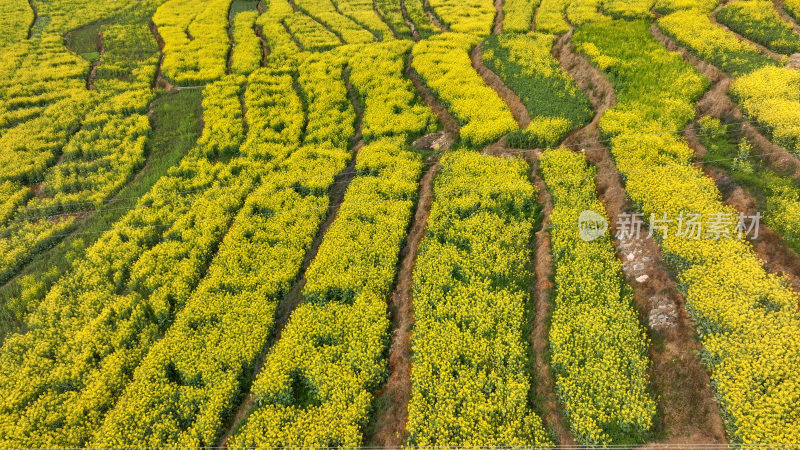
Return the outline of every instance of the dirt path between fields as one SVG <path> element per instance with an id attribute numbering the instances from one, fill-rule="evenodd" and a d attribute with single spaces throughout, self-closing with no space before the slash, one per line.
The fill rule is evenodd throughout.
<path id="1" fill-rule="evenodd" d="M 268 63 L 268 58 L 270 54 L 270 50 L 269 45 L 264 35 L 263 31 L 263 27 L 256 23 L 253 25 L 253 29 L 260 42 L 262 50 L 262 54 L 261 67 L 267 67 Z M 260 15 L 264 14 L 265 10 L 264 2 L 260 0 L 257 6 L 257 10 Z"/>
<path id="2" fill-rule="evenodd" d="M 405 22 L 410 29 L 412 34 L 412 38 L 415 42 L 419 42 L 421 39 L 421 37 L 414 22 L 410 18 L 407 11 L 405 0 L 400 0 L 400 5 L 401 13 Z"/>
<path id="3" fill-rule="evenodd" d="M 427 169 L 420 182 L 418 201 L 413 222 L 407 235 L 405 245 L 400 254 L 401 262 L 389 308 L 393 331 L 389 354 L 389 377 L 386 383 L 376 395 L 376 404 L 383 405 L 377 412 L 372 422 L 373 428 L 366 440 L 368 447 L 401 448 L 407 440 L 406 424 L 408 417 L 408 404 L 410 400 L 412 386 L 411 381 L 412 360 L 411 343 L 414 322 L 413 291 L 413 273 L 420 244 L 424 236 L 433 199 L 433 186 L 435 177 L 438 173 L 441 154 L 448 151 L 457 138 L 460 126 L 423 83 L 412 67 L 412 57 L 410 53 L 407 62 L 406 73 L 425 103 L 433 110 L 445 130 L 419 139 L 415 142 L 425 142 L 424 146 L 436 151 L 426 162 Z"/>
<path id="4" fill-rule="evenodd" d="M 655 424 L 656 429 L 664 438 L 650 447 L 656 448 L 661 444 L 726 444 L 724 425 L 710 385 L 710 380 L 697 355 L 701 347 L 695 336 L 694 329 L 685 307 L 685 300 L 678 290 L 663 262 L 663 256 L 657 242 L 648 235 L 647 228 L 643 225 L 641 239 L 613 240 L 617 256 L 621 262 L 626 280 L 633 289 L 635 305 L 651 339 L 649 354 L 653 364 L 650 374 L 652 384 L 657 394 L 660 423 Z M 569 44 L 570 32 L 557 41 L 553 52 L 565 69 L 589 97 L 596 114 L 590 124 L 567 137 L 563 145 L 585 154 L 589 161 L 597 167 L 596 184 L 599 198 L 604 205 L 611 220 L 609 226 L 612 236 L 616 234 L 617 217 L 635 212 L 630 202 L 608 148 L 603 145 L 598 123 L 603 113 L 616 103 L 612 84 L 588 60 L 572 51 Z"/>
<path id="5" fill-rule="evenodd" d="M 717 20 L 716 16 L 718 12 L 728 4 L 728 2 L 721 2 L 709 15 L 711 22 L 729 33 L 738 39 L 738 40 L 755 48 L 764 55 L 782 64 L 782 55 L 771 50 L 765 46 L 757 43 L 734 31 Z"/>
<path id="6" fill-rule="evenodd" d="M 38 15 L 38 11 L 34 4 L 33 0 L 28 0 L 28 3 L 33 13 L 33 18 L 31 23 L 29 26 L 27 36 L 28 40 L 32 39 L 35 25 L 38 21 L 39 17 Z"/>
<path id="7" fill-rule="evenodd" d="M 496 35 L 503 33 L 504 17 L 504 10 L 503 8 L 504 4 L 504 0 L 495 0 L 494 5 L 496 12 L 492 33 Z"/>
<path id="8" fill-rule="evenodd" d="M 233 2 L 230 2 L 227 18 L 228 25 L 226 30 L 229 41 L 229 46 L 226 58 L 226 73 L 231 75 L 232 71 L 232 59 L 235 45 L 235 41 L 233 33 L 234 24 L 233 9 Z"/>
<path id="9" fill-rule="evenodd" d="M 418 202 L 413 222 L 401 254 L 401 264 L 396 283 L 389 307 L 393 330 L 389 356 L 389 377 L 385 385 L 376 395 L 377 403 L 388 405 L 383 409 L 378 411 L 374 421 L 376 428 L 373 435 L 366 440 L 368 447 L 393 448 L 400 448 L 406 443 L 407 437 L 406 425 L 408 417 L 408 404 L 410 400 L 412 386 L 411 381 L 412 360 L 411 349 L 411 339 L 414 323 L 413 290 L 413 271 L 415 267 L 419 246 L 424 237 L 433 199 L 433 182 L 438 172 L 441 153 L 437 153 L 425 162 L 429 167 L 420 182 Z"/>
<path id="10" fill-rule="evenodd" d="M 566 418 L 561 411 L 555 388 L 555 383 L 549 360 L 549 341 L 550 321 L 553 305 L 550 297 L 553 287 L 552 279 L 554 274 L 550 235 L 549 231 L 551 214 L 553 209 L 552 199 L 543 180 L 539 175 L 539 159 L 542 151 L 522 153 L 531 166 L 530 179 L 537 191 L 538 200 L 542 208 L 542 221 L 540 230 L 535 234 L 536 246 L 534 264 L 534 270 L 536 282 L 531 288 L 535 304 L 535 314 L 533 318 L 532 332 L 528 339 L 534 356 L 535 388 L 536 397 L 539 399 L 545 425 L 555 436 L 558 446 L 574 446 L 576 443 L 570 431 Z"/>
<path id="11" fill-rule="evenodd" d="M 429 0 L 423 0 L 423 7 L 431 22 L 442 32 L 450 32 L 449 28 L 442 22 L 436 13 L 435 13 L 430 5 Z"/>
<path id="12" fill-rule="evenodd" d="M 358 154 L 364 143 L 362 138 L 363 118 L 363 108 L 355 91 L 349 81 L 349 72 L 345 69 L 343 75 L 349 98 L 353 105 L 356 113 L 356 132 L 351 140 L 351 159 L 347 166 L 336 176 L 329 192 L 329 206 L 326 219 L 321 225 L 303 259 L 297 280 L 277 306 L 274 330 L 274 338 L 270 338 L 255 363 L 252 377 L 243 390 L 244 394 L 242 400 L 217 447 L 222 448 L 227 448 L 228 441 L 239 428 L 253 409 L 255 399 L 251 391 L 252 384 L 255 380 L 263 367 L 270 348 L 280 340 L 283 330 L 288 323 L 292 313 L 304 301 L 303 290 L 307 282 L 306 273 L 311 263 L 315 259 L 321 245 L 328 230 L 335 220 L 342 204 L 347 190 L 356 173 L 355 168 Z"/>
<path id="13" fill-rule="evenodd" d="M 755 126 L 746 119 L 737 105 L 728 97 L 727 93 L 733 80 L 732 78 L 712 65 L 700 60 L 661 31 L 657 24 L 653 24 L 650 29 L 652 35 L 669 50 L 679 52 L 684 60 L 693 66 L 713 83 L 712 88 L 696 103 L 697 116 L 708 115 L 738 123 L 742 133 L 761 153 L 770 168 L 780 173 L 788 173 L 792 178 L 800 179 L 800 159 L 771 141 L 761 133 L 761 126 Z"/>
<path id="14" fill-rule="evenodd" d="M 155 76 L 152 85 L 153 89 L 164 89 L 168 91 L 175 91 L 175 86 L 170 83 L 163 75 L 162 69 L 163 65 L 165 41 L 159 32 L 157 26 L 152 19 L 149 23 L 149 27 L 159 47 L 160 56 L 159 59 Z"/>
<path id="15" fill-rule="evenodd" d="M 751 241 L 757 255 L 770 273 L 786 276 L 795 292 L 800 292 L 800 257 L 783 244 L 783 239 L 762 222 L 759 228 L 759 235 L 757 239 Z M 684 136 L 691 148 L 695 151 L 696 159 L 696 164 L 709 178 L 713 179 L 722 194 L 725 204 L 733 207 L 739 212 L 749 216 L 755 215 L 758 210 L 758 204 L 756 200 L 747 190 L 733 182 L 723 170 L 702 163 L 702 161 L 708 150 L 702 145 L 694 124 L 689 124 L 684 131 Z"/>
<path id="16" fill-rule="evenodd" d="M 98 59 L 90 64 L 90 68 L 89 72 L 87 76 L 87 84 L 86 86 L 88 90 L 96 90 L 95 84 L 97 73 L 98 68 L 102 62 L 102 58 L 106 51 L 102 32 L 98 32 L 97 39 Z"/>

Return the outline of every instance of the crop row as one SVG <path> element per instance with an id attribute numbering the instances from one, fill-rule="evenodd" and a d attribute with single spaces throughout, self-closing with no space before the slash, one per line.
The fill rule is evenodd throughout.
<path id="1" fill-rule="evenodd" d="M 487 0 L 430 0 L 430 5 L 433 11 L 443 22 L 449 29 L 455 32 L 471 34 L 480 36 L 487 35 L 491 33 L 496 11 L 491 1 Z"/>
<path id="2" fill-rule="evenodd" d="M 718 67 L 725 72 L 735 77 L 740 76 L 767 65 L 778 65 L 775 61 L 763 55 L 754 47 L 740 40 L 735 36 L 712 22 L 707 13 L 694 9 L 688 9 L 674 12 L 661 18 L 657 21 L 659 27 L 699 57 Z"/>
<path id="3" fill-rule="evenodd" d="M 702 359 L 711 374 L 711 380 L 729 432 L 734 441 L 745 443 L 798 442 L 800 413 L 794 406 L 800 395 L 800 384 L 792 368 L 800 363 L 800 323 L 796 297 L 781 278 L 768 274 L 755 255 L 750 244 L 737 238 L 735 218 L 731 223 L 723 222 L 727 235 L 698 239 L 677 235 L 679 221 L 668 223 L 669 238 L 660 241 L 666 260 L 678 274 L 679 284 L 686 294 L 687 308 L 697 328 L 704 348 Z M 617 91 L 618 104 L 607 112 L 600 124 L 602 132 L 611 137 L 611 151 L 626 181 L 627 193 L 645 216 L 676 218 L 682 213 L 716 214 L 720 217 L 737 217 L 733 209 L 723 205 L 717 187 L 692 163 L 694 154 L 677 134 L 695 115 L 693 102 L 706 88 L 707 82 L 675 53 L 667 52 L 649 35 L 647 22 L 614 22 L 583 26 L 574 36 L 575 44 L 595 62 L 614 61 L 607 71 Z M 664 134 L 669 130 L 677 135 Z"/>
<path id="4" fill-rule="evenodd" d="M 526 33 L 531 30 L 536 9 L 539 6 L 540 0 L 508 0 L 503 3 L 504 20 L 503 27 L 503 32 L 511 32 Z"/>
<path id="5" fill-rule="evenodd" d="M 487 144 L 516 129 L 517 124 L 508 107 L 494 90 L 484 84 L 483 80 L 473 68 L 468 51 L 478 43 L 478 39 L 470 35 L 458 33 L 446 33 L 415 44 L 413 51 L 413 67 L 433 91 L 449 108 L 452 113 L 462 124 L 461 137 L 468 145 L 479 146 Z"/>
<path id="6" fill-rule="evenodd" d="M 535 30 L 539 32 L 553 34 L 562 34 L 568 32 L 570 27 L 565 18 L 565 9 L 573 3 L 566 0 L 541 0 L 541 3 L 536 13 L 535 19 Z"/>
<path id="7" fill-rule="evenodd" d="M 434 187 L 434 202 L 413 275 L 413 291 L 415 322 L 413 341 L 412 387 L 407 427 L 409 445 L 423 447 L 518 447 L 545 444 L 549 442 L 541 420 L 527 402 L 530 387 L 529 363 L 523 331 L 529 297 L 527 289 L 531 276 L 527 268 L 531 254 L 529 249 L 537 213 L 536 193 L 527 178 L 528 166 L 520 160 L 493 157 L 462 150 L 444 155 Z"/>
<path id="8" fill-rule="evenodd" d="M 373 0 L 330 0 L 335 3 L 342 14 L 369 30 L 381 41 L 389 40 L 393 39 L 392 32 L 387 23 L 383 21 L 373 8 Z"/>
<path id="9" fill-rule="evenodd" d="M 362 43 L 374 42 L 374 36 L 369 31 L 358 24 L 351 19 L 339 13 L 331 0 L 295 0 L 296 4 L 301 11 L 318 20 L 332 31 L 342 38 L 348 44 Z"/>
<path id="10" fill-rule="evenodd" d="M 728 4 L 719 11 L 716 16 L 718 21 L 724 24 L 737 33 L 767 47 L 776 52 L 789 55 L 800 51 L 800 35 L 794 32 L 791 24 L 783 20 L 775 9 L 772 1 L 766 0 L 748 0 Z"/>
<path id="11" fill-rule="evenodd" d="M 262 54 L 261 42 L 255 32 L 254 26 L 259 14 L 258 11 L 242 11 L 234 16 L 233 30 L 234 44 L 232 49 L 231 62 L 231 71 L 236 74 L 244 75 L 248 75 L 261 66 Z"/>
<path id="12" fill-rule="evenodd" d="M 204 278 L 164 338 L 154 346 L 135 373 L 134 378 L 94 439 L 95 445 L 114 446 L 148 443 L 152 445 L 215 446 L 258 359 L 273 330 L 276 307 L 297 277 L 303 258 L 328 210 L 328 193 L 336 174 L 344 168 L 349 156 L 347 149 L 323 143 L 298 148 L 304 118 L 301 101 L 294 89 L 292 76 L 284 72 L 261 69 L 250 75 L 245 98 L 249 131 L 243 152 L 265 161 L 267 168 L 258 188 L 249 196 Z M 341 96 L 340 81 L 326 78 L 319 65 L 311 64 L 298 68 L 321 84 L 317 90 L 306 89 L 312 102 L 331 85 Z M 354 122 L 355 116 L 351 106 L 342 119 Z"/>
<path id="13" fill-rule="evenodd" d="M 208 146 L 218 146 L 221 139 L 241 141 L 243 128 L 239 95 L 241 79 L 228 78 L 207 88 L 204 103 L 206 123 L 215 125 L 204 130 L 204 141 L 153 187 L 124 218 L 102 236 L 53 287 L 39 306 L 27 319 L 27 332 L 8 336 L 0 353 L 0 361 L 9 370 L 0 376 L 0 425 L 3 446 L 80 446 L 86 443 L 122 390 L 148 348 L 170 325 L 176 312 L 182 309 L 257 175 L 260 166 L 240 159 L 217 163 L 205 156 L 218 154 Z"/>
<path id="14" fill-rule="evenodd" d="M 652 18 L 651 8 L 654 6 L 655 0 L 611 0 L 602 2 L 602 12 L 616 19 L 648 19 Z"/>
<path id="15" fill-rule="evenodd" d="M 425 39 L 439 32 L 426 13 L 424 6 L 424 0 L 404 0 L 405 7 L 410 20 L 415 26 L 420 34 L 421 38 Z"/>
<path id="16" fill-rule="evenodd" d="M 393 30 L 399 39 L 412 39 L 412 34 L 411 29 L 405 21 L 403 14 L 401 5 L 399 1 L 391 0 L 375 0 L 375 6 L 377 10 L 386 22 L 389 27 Z"/>
<path id="17" fill-rule="evenodd" d="M 389 336 L 386 303 L 391 292 L 399 253 L 412 212 L 413 199 L 422 168 L 420 155 L 405 150 L 405 140 L 401 138 L 381 138 L 359 150 L 355 179 L 350 184 L 335 221 L 327 232 L 317 255 L 308 270 L 304 293 L 305 303 L 293 312 L 280 340 L 268 356 L 264 367 L 253 387 L 257 407 L 232 442 L 235 446 L 318 446 L 354 447 L 363 444 L 363 433 L 372 407 L 373 393 L 387 375 L 385 352 Z"/>
<path id="18" fill-rule="evenodd" d="M 758 159 L 747 139 L 743 137 L 737 141 L 734 137 L 734 124 L 727 124 L 709 116 L 704 116 L 699 120 L 701 141 L 708 151 L 704 159 L 708 164 L 725 170 L 736 183 L 746 188 L 756 199 L 758 211 L 763 211 L 763 220 L 771 229 L 783 238 L 796 251 L 800 249 L 800 192 L 795 181 L 790 177 L 769 169 L 763 161 Z"/>
<path id="19" fill-rule="evenodd" d="M 349 63 L 351 70 L 349 79 L 358 93 L 365 108 L 363 120 L 363 138 L 368 141 L 385 136 L 401 136 L 406 140 L 416 137 L 427 131 L 435 131 L 437 124 L 432 112 L 421 100 L 415 92 L 413 84 L 404 76 L 406 56 L 412 47 L 410 42 L 397 41 L 366 46 L 350 51 Z"/>
<path id="20" fill-rule="evenodd" d="M 315 51 L 322 51 L 331 49 L 341 44 L 336 35 L 305 14 L 298 13 L 292 15 L 285 20 L 287 26 L 304 50 Z"/>
<path id="21" fill-rule="evenodd" d="M 766 129 L 775 143 L 800 156 L 800 93 L 798 89 L 800 85 L 800 71 L 782 67 L 765 67 L 750 74 L 735 80 L 731 88 L 731 94 L 736 100 L 745 115 L 754 120 Z"/>
<path id="22" fill-rule="evenodd" d="M 0 5 L 0 34 L 0 39 L 4 43 L 21 41 L 28 37 L 28 31 L 34 19 L 34 13 L 27 1 L 21 0 L 1 0 Z"/>
<path id="23" fill-rule="evenodd" d="M 274 68 L 289 68 L 290 64 L 293 59 L 292 55 L 297 54 L 299 50 L 284 26 L 284 21 L 293 15 L 293 9 L 287 0 L 273 0 L 265 3 L 265 11 L 256 19 L 256 25 L 261 27 L 262 31 L 262 35 L 266 41 L 269 52 L 267 59 L 267 66 Z"/>
<path id="24" fill-rule="evenodd" d="M 228 13 L 231 0 L 213 0 L 206 2 L 198 2 L 187 0 L 168 0 L 159 7 L 152 17 L 164 42 L 162 68 L 164 76 L 175 83 L 182 85 L 201 84 L 219 79 L 226 74 L 227 59 L 230 43 L 227 33 L 228 25 Z"/>
<path id="25" fill-rule="evenodd" d="M 597 170 L 588 166 L 583 156 L 563 148 L 544 152 L 541 159 L 541 169 L 548 189 L 553 197 L 551 240 L 555 271 L 555 295 L 549 335 L 552 366 L 556 374 L 556 389 L 575 437 L 581 444 L 605 444 L 642 440 L 653 424 L 656 405 L 649 392 L 649 359 L 647 355 L 648 341 L 633 304 L 632 290 L 622 278 L 622 265 L 615 256 L 611 241 L 607 235 L 588 243 L 579 236 L 579 216 L 588 209 L 602 217 L 606 216 L 605 207 L 597 200 L 594 180 Z"/>
<path id="26" fill-rule="evenodd" d="M 504 34 L 490 37 L 483 43 L 483 62 L 503 80 L 505 84 L 517 94 L 526 107 L 530 115 L 531 123 L 526 129 L 511 133 L 506 140 L 510 147 L 523 148 L 554 147 L 565 137 L 568 132 L 588 122 L 593 115 L 588 99 L 553 57 L 551 51 L 555 36 L 538 33 L 527 34 Z"/>

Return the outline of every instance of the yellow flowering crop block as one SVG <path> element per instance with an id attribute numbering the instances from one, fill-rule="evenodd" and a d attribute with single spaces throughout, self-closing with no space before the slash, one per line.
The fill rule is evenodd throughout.
<path id="1" fill-rule="evenodd" d="M 478 36 L 482 36 L 490 34 L 493 26 L 496 11 L 491 0 L 430 0 L 430 5 L 434 13 L 448 26 L 450 30 L 455 32 L 472 34 Z"/>
<path id="2" fill-rule="evenodd" d="M 526 33 L 530 31 L 532 27 L 535 11 L 539 5 L 540 0 L 506 0 L 503 4 L 504 17 L 503 28 L 503 32 L 511 32 Z"/>
<path id="3" fill-rule="evenodd" d="M 699 332 L 704 349 L 702 359 L 711 374 L 711 380 L 729 432 L 734 441 L 747 444 L 798 443 L 800 438 L 800 410 L 796 406 L 800 397 L 800 375 L 787 369 L 800 365 L 800 318 L 797 313 L 797 298 L 781 278 L 768 274 L 753 252 L 751 245 L 733 234 L 729 237 L 695 239 L 677 236 L 677 223 L 669 224 L 669 237 L 661 242 L 666 261 L 677 271 L 679 284 L 686 292 L 687 308 Z M 588 55 L 594 62 L 602 55 L 620 61 L 614 66 L 612 80 L 617 90 L 618 104 L 601 123 L 602 132 L 612 136 L 611 151 L 626 181 L 626 192 L 646 217 L 676 217 L 681 213 L 735 215 L 735 210 L 722 204 L 721 196 L 714 183 L 692 164 L 692 153 L 677 135 L 684 125 L 678 119 L 683 106 L 666 108 L 648 99 L 658 99 L 666 105 L 690 105 L 705 83 L 698 76 L 691 85 L 693 69 L 676 55 L 665 51 L 648 33 L 648 23 L 632 23 L 587 25 L 574 36 L 580 49 L 593 42 L 593 51 Z M 687 32 L 700 13 L 674 13 L 666 23 Z M 681 81 L 668 83 L 644 83 L 648 77 Z M 706 32 L 700 27 L 692 30 L 692 41 Z M 660 136 L 643 136 L 643 130 L 660 130 Z"/>
<path id="4" fill-rule="evenodd" d="M 231 0 L 213 0 L 205 2 L 199 2 L 187 0 L 169 0 L 161 5 L 152 18 L 164 42 L 162 69 L 165 77 L 180 85 L 202 84 L 219 79 L 225 75 L 230 44 L 227 32 L 228 24 L 228 14 Z"/>
<path id="5" fill-rule="evenodd" d="M 767 65 L 778 65 L 775 61 L 761 54 L 758 49 L 749 44 L 739 40 L 736 36 L 719 27 L 711 21 L 707 13 L 694 9 L 686 9 L 677 11 L 663 17 L 657 21 L 659 27 L 687 48 L 701 59 L 705 60 L 731 75 L 737 77 L 751 72 Z"/>
<path id="6" fill-rule="evenodd" d="M 717 14 L 717 20 L 736 32 L 779 53 L 789 55 L 800 51 L 800 35 L 795 33 L 791 23 L 781 18 L 772 2 L 768 0 L 747 0 L 726 5 Z"/>
<path id="7" fill-rule="evenodd" d="M 581 444 L 613 444 L 615 439 L 642 441 L 653 424 L 656 405 L 649 392 L 649 359 L 647 355 L 648 341 L 633 303 L 632 292 L 622 276 L 622 266 L 615 256 L 614 249 L 607 235 L 588 243 L 579 237 L 579 217 L 583 211 L 589 210 L 606 217 L 605 207 L 596 198 L 594 178 L 597 172 L 588 166 L 583 156 L 562 148 L 545 152 L 541 159 L 541 168 L 548 190 L 552 193 L 554 206 L 551 216 L 552 227 L 551 236 L 555 268 L 555 308 L 551 317 L 550 339 L 551 363 L 556 373 L 556 388 L 574 434 Z"/>
<path id="8" fill-rule="evenodd" d="M 766 67 L 748 75 L 735 80 L 731 88 L 731 93 L 740 105 L 744 114 L 755 120 L 767 130 L 775 143 L 796 154 L 800 153 L 800 93 L 798 89 L 800 85 L 800 71 L 788 68 Z"/>
<path id="9" fill-rule="evenodd" d="M 233 442 L 241 446 L 291 446 L 295 445 L 348 447 L 362 445 L 374 391 L 387 375 L 384 353 L 388 340 L 388 319 L 385 312 L 395 275 L 400 250 L 411 218 L 415 195 L 423 167 L 420 156 L 407 150 L 405 138 L 380 138 L 364 147 L 358 153 L 355 178 L 349 186 L 335 221 L 326 233 L 317 255 L 306 272 L 305 303 L 295 311 L 253 388 L 258 405 Z"/>
<path id="10" fill-rule="evenodd" d="M 446 33 L 418 43 L 413 48 L 413 67 L 433 91 L 449 108 L 452 113 L 462 124 L 461 137 L 467 145 L 479 147 L 494 141 L 518 127 L 508 107 L 493 89 L 485 85 L 479 74 L 472 67 L 468 52 L 478 43 L 477 39 L 469 35 L 457 33 Z"/>
<path id="11" fill-rule="evenodd" d="M 542 0 L 535 17 L 535 29 L 540 32 L 552 34 L 562 34 L 569 31 L 570 26 L 566 21 L 564 15 L 565 8 L 571 3 L 566 0 Z"/>
<path id="12" fill-rule="evenodd" d="M 352 44 L 373 42 L 374 38 L 373 34 L 350 18 L 342 13 L 338 12 L 331 0 L 296 0 L 295 2 L 299 9 L 323 24 L 347 43 Z M 338 3 L 342 0 L 336 0 Z"/>
<path id="13" fill-rule="evenodd" d="M 521 160 L 490 157 L 466 150 L 444 155 L 434 188 L 435 199 L 413 275 L 415 319 L 413 345 L 412 388 L 407 427 L 410 446 L 431 447 L 520 447 L 550 444 L 540 418 L 529 408 L 527 399 L 530 383 L 526 368 L 529 364 L 522 333 L 530 276 L 526 268 L 531 254 L 528 246 L 532 236 L 536 211 L 535 193 L 527 178 L 528 167 Z"/>
<path id="14" fill-rule="evenodd" d="M 234 19 L 234 26 L 233 30 L 234 42 L 231 58 L 231 71 L 236 74 L 247 75 L 259 68 L 261 64 L 262 56 L 261 42 L 255 33 L 254 26 L 258 15 L 258 11 L 244 11 L 237 14 Z"/>
<path id="15" fill-rule="evenodd" d="M 421 100 L 417 94 L 412 83 L 404 75 L 407 55 L 411 48 L 412 43 L 403 41 L 393 41 L 386 43 L 374 44 L 367 46 L 354 46 L 342 47 L 340 51 L 348 55 L 349 81 L 358 93 L 364 107 L 362 123 L 364 139 L 368 141 L 385 136 L 398 136 L 409 142 L 427 132 L 435 131 L 437 123 L 432 111 Z"/>

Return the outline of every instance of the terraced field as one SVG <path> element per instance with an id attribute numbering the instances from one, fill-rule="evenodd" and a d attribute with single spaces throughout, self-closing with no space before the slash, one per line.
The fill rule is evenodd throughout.
<path id="1" fill-rule="evenodd" d="M 586 447 L 711 448 L 800 445 L 800 47 L 800 0 L 715 0 L 0 0 L 0 416 L 0 448 L 234 447 Z"/>

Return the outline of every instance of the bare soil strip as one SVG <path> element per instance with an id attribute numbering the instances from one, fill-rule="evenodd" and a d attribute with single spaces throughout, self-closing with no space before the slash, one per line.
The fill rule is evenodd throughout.
<path id="1" fill-rule="evenodd" d="M 503 29 L 504 19 L 504 12 L 503 7 L 504 3 L 503 0 L 495 0 L 494 4 L 496 12 L 492 34 L 498 34 L 502 33 Z"/>
<path id="2" fill-rule="evenodd" d="M 412 34 L 412 39 L 416 42 L 420 42 L 421 38 L 416 26 L 410 18 L 408 14 L 407 9 L 405 4 L 405 0 L 400 0 L 400 7 L 403 18 L 405 22 L 409 27 Z"/>
<path id="3" fill-rule="evenodd" d="M 719 11 L 728 3 L 726 2 L 721 2 L 710 14 L 710 18 L 713 23 L 734 36 L 739 40 L 756 48 L 764 55 L 780 63 L 781 63 L 782 55 L 773 51 L 762 45 L 755 42 L 732 30 L 725 25 L 717 21 L 716 16 Z"/>
<path id="4" fill-rule="evenodd" d="M 718 444 L 726 442 L 724 427 L 710 384 L 709 378 L 696 354 L 702 348 L 694 336 L 694 329 L 685 307 L 685 300 L 666 269 L 659 246 L 644 226 L 640 239 L 614 242 L 617 256 L 622 263 L 627 281 L 633 288 L 635 303 L 642 321 L 646 324 L 652 343 L 648 352 L 652 361 L 651 380 L 656 391 L 662 423 L 657 426 L 664 437 L 655 447 L 661 444 Z M 564 145 L 585 154 L 588 160 L 598 168 L 596 181 L 599 197 L 611 219 L 610 228 L 613 235 L 616 228 L 616 217 L 634 211 L 630 203 L 608 148 L 601 144 L 601 135 L 598 125 L 599 119 L 605 111 L 616 103 L 612 84 L 583 57 L 573 52 L 569 45 L 569 33 L 557 41 L 554 51 L 562 66 L 588 95 L 596 113 L 594 120 L 587 126 L 566 138 Z"/>
<path id="5" fill-rule="evenodd" d="M 411 339 L 414 322 L 413 293 L 413 273 L 420 243 L 423 239 L 433 200 L 433 182 L 439 170 L 441 153 L 436 153 L 426 163 L 429 167 L 420 182 L 418 203 L 412 226 L 406 238 L 406 243 L 401 253 L 401 265 L 397 276 L 396 285 L 389 307 L 393 330 L 391 345 L 389 351 L 389 377 L 385 385 L 376 395 L 377 403 L 388 405 L 383 409 L 379 410 L 374 421 L 377 427 L 374 433 L 367 441 L 369 447 L 392 448 L 401 448 L 407 440 L 406 424 L 408 417 L 408 405 L 411 394 Z"/>
<path id="6" fill-rule="evenodd" d="M 232 71 L 232 58 L 235 45 L 235 40 L 233 34 L 234 21 L 233 12 L 233 2 L 230 3 L 227 17 L 228 21 L 228 25 L 226 30 L 229 41 L 229 46 L 226 58 L 226 73 L 231 75 Z"/>
<path id="7" fill-rule="evenodd" d="M 433 200 L 433 182 L 438 173 L 441 154 L 449 149 L 458 134 L 458 123 L 438 101 L 420 79 L 411 66 L 412 57 L 409 55 L 406 72 L 423 100 L 434 112 L 445 129 L 438 141 L 444 144 L 425 162 L 428 167 L 420 182 L 419 195 L 414 219 L 406 239 L 405 245 L 400 254 L 401 262 L 389 308 L 393 328 L 392 339 L 389 351 L 389 377 L 383 388 L 376 395 L 376 404 L 387 405 L 379 409 L 374 420 L 375 428 L 366 440 L 369 447 L 394 448 L 401 448 L 407 440 L 406 424 L 408 417 L 408 404 L 411 393 L 411 340 L 414 322 L 413 295 L 413 273 L 420 244 L 423 238 Z"/>
<path id="8" fill-rule="evenodd" d="M 449 28 L 442 22 L 433 10 L 430 5 L 429 0 L 423 0 L 423 7 L 426 13 L 431 21 L 436 27 L 440 29 L 441 32 L 449 32 Z"/>
<path id="9" fill-rule="evenodd" d="M 543 215 L 541 229 L 535 234 L 536 244 L 534 270 L 536 281 L 535 286 L 531 286 L 535 300 L 536 310 L 533 318 L 534 322 L 529 340 L 534 357 L 535 391 L 541 407 L 545 424 L 553 433 L 560 446 L 574 446 L 575 442 L 565 418 L 561 411 L 555 389 L 555 384 L 549 360 L 549 321 L 553 306 L 550 296 L 553 286 L 553 261 L 549 229 L 551 215 L 553 208 L 552 198 L 538 172 L 539 159 L 541 151 L 523 153 L 532 168 L 530 174 L 531 182 L 536 188 Z"/>
<path id="10" fill-rule="evenodd" d="M 748 121 L 747 121 L 738 107 L 727 95 L 732 78 L 712 65 L 700 60 L 661 31 L 655 23 L 650 28 L 651 34 L 669 50 L 679 52 L 685 61 L 691 64 L 700 72 L 713 82 L 713 86 L 698 102 L 696 106 L 698 116 L 708 115 L 724 119 L 728 119 L 740 124 L 741 131 L 756 148 L 760 151 L 761 155 L 770 167 L 779 172 L 789 174 L 796 179 L 800 179 L 800 160 L 789 152 L 773 143 Z"/>
<path id="11" fill-rule="evenodd" d="M 33 0 L 28 0 L 29 5 L 33 13 L 33 18 L 28 30 L 27 37 L 28 40 L 32 39 L 35 26 L 38 21 L 38 11 L 34 4 Z"/>
<path id="12" fill-rule="evenodd" d="M 97 60 L 91 63 L 89 72 L 87 76 L 87 84 L 86 86 L 88 90 L 96 90 L 94 83 L 96 79 L 97 70 L 101 63 L 103 54 L 105 53 L 105 47 L 102 32 L 98 32 L 97 41 L 97 46 L 99 55 Z"/>
<path id="13" fill-rule="evenodd" d="M 470 55 L 473 68 L 478 72 L 485 84 L 492 88 L 503 100 L 508 106 L 519 127 L 523 129 L 527 127 L 531 120 L 527 108 L 522 102 L 515 92 L 506 86 L 501 78 L 484 65 L 482 58 L 482 44 L 478 44 L 472 51 Z"/>
<path id="14" fill-rule="evenodd" d="M 406 70 L 407 77 L 411 80 L 420 96 L 428 107 L 432 109 L 438 120 L 443 127 L 445 135 L 448 137 L 451 144 L 459 136 L 460 128 L 459 122 L 453 117 L 447 109 L 435 96 L 431 91 L 423 82 L 412 66 L 413 55 L 409 54 Z"/>
<path id="15" fill-rule="evenodd" d="M 218 448 L 226 448 L 230 437 L 238 430 L 252 410 L 255 398 L 250 391 L 253 383 L 262 369 L 272 344 L 279 341 L 293 311 L 304 301 L 303 290 L 307 282 L 306 273 L 308 268 L 317 255 L 320 246 L 328 230 L 338 216 L 338 212 L 343 202 L 345 194 L 356 173 L 355 168 L 358 153 L 364 144 L 362 138 L 363 110 L 357 95 L 349 81 L 349 70 L 345 69 L 343 74 L 348 94 L 356 112 L 357 121 L 356 132 L 351 141 L 351 158 L 348 166 L 336 176 L 329 192 L 329 207 L 326 219 L 320 227 L 302 262 L 298 278 L 284 297 L 278 304 L 274 328 L 274 337 L 268 340 L 262 353 L 257 359 L 252 376 L 247 382 L 241 402 L 220 441 Z"/>
<path id="16" fill-rule="evenodd" d="M 153 82 L 153 89 L 164 89 L 168 91 L 172 91 L 175 90 L 175 86 L 173 85 L 163 76 L 162 69 L 164 57 L 164 53 L 165 41 L 159 32 L 156 24 L 151 20 L 149 23 L 149 27 L 159 47 L 160 55 L 156 73 Z"/>

